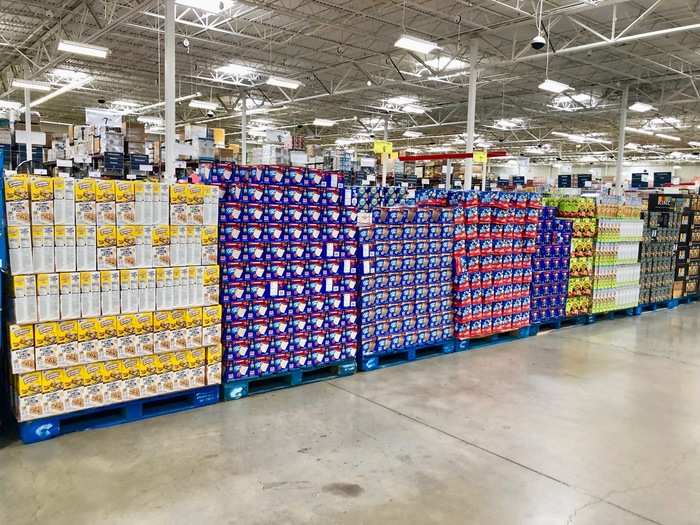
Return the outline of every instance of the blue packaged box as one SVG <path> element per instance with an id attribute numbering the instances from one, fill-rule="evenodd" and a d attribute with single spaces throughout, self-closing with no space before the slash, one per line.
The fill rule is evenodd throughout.
<path id="1" fill-rule="evenodd" d="M 269 321 L 269 332 L 272 337 L 276 337 L 285 335 L 289 336 L 292 332 L 292 326 L 289 317 L 285 316 L 279 316 L 275 317 L 271 317 Z"/>

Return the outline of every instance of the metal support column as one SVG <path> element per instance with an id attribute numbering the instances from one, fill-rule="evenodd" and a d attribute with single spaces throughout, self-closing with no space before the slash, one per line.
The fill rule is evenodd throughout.
<path id="1" fill-rule="evenodd" d="M 32 134 L 31 111 L 30 105 L 31 101 L 31 92 L 29 88 L 24 88 L 25 123 L 25 129 L 27 138 L 26 149 L 27 169 L 28 173 L 32 172 L 31 168 L 32 164 L 32 142 L 31 138 Z"/>
<path id="2" fill-rule="evenodd" d="M 477 74 L 476 65 L 478 58 L 478 39 L 472 39 L 470 43 L 470 70 L 468 100 L 467 135 L 466 153 L 473 153 L 474 149 L 475 119 L 476 94 L 477 84 Z M 465 159 L 464 174 L 464 182 L 463 187 L 468 190 L 472 188 L 473 164 L 473 158 Z"/>
<path id="3" fill-rule="evenodd" d="M 388 165 L 389 155 L 386 153 L 382 153 L 382 186 L 387 186 Z M 383 139 L 385 142 L 388 141 L 388 131 L 389 117 L 387 116 L 384 120 L 384 128 Z"/>
<path id="4" fill-rule="evenodd" d="M 445 184 L 445 188 L 450 191 L 452 184 L 452 160 L 448 158 L 447 162 L 446 171 Z"/>
<path id="5" fill-rule="evenodd" d="M 619 126 L 618 147 L 616 169 L 615 180 L 615 184 L 618 188 L 623 186 L 623 166 L 624 158 L 625 136 L 625 130 L 627 118 L 629 91 L 629 86 L 626 85 L 622 94 L 619 119 Z"/>
<path id="6" fill-rule="evenodd" d="M 247 98 L 245 92 L 241 92 L 241 159 L 241 164 L 246 166 L 247 162 Z"/>
<path id="7" fill-rule="evenodd" d="M 164 77 L 165 112 L 165 170 L 163 178 L 165 182 L 171 183 L 175 182 L 175 117 L 175 75 L 176 71 L 175 62 L 175 0 L 165 0 L 165 44 Z"/>

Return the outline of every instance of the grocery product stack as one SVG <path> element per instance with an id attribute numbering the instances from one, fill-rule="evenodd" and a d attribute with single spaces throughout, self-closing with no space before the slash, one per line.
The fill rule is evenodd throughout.
<path id="1" fill-rule="evenodd" d="M 218 302 L 219 275 L 216 244 L 218 195 L 216 189 L 200 185 L 169 186 L 157 183 L 85 179 L 8 177 L 4 180 L 11 279 L 11 320 L 8 329 L 12 403 L 19 422 L 221 383 L 221 308 Z"/>
<path id="2" fill-rule="evenodd" d="M 455 337 L 460 340 L 483 337 L 520 328 L 529 325 L 530 299 L 530 285 L 532 277 L 531 255 L 536 252 L 537 230 L 541 208 L 541 198 L 538 194 L 497 192 L 454 191 L 449 193 L 449 203 L 455 207 L 454 283 Z"/>
<path id="3" fill-rule="evenodd" d="M 657 193 L 647 194 L 643 213 L 644 225 L 643 239 L 640 250 L 641 277 L 640 282 L 640 304 L 644 305 L 667 301 L 673 298 L 674 271 L 676 255 L 676 248 L 684 201 L 679 195 L 668 195 Z"/>
<path id="4" fill-rule="evenodd" d="M 549 204 L 558 208 L 558 217 L 572 219 L 573 223 L 569 283 L 566 306 L 566 317 L 574 317 L 589 314 L 591 310 L 591 302 L 593 286 L 593 267 L 594 243 L 596 232 L 596 208 L 594 199 L 583 197 L 565 197 L 552 197 L 545 200 Z"/>
<path id="5" fill-rule="evenodd" d="M 530 324 L 535 325 L 560 321 L 566 317 L 566 306 L 569 276 L 571 243 L 573 228 L 573 221 L 565 219 L 557 218 L 557 208 L 549 206 L 545 206 L 542 211 L 537 233 L 537 251 L 532 257 L 532 277 L 530 307 Z"/>
<path id="6" fill-rule="evenodd" d="M 597 234 L 595 248 L 593 290 L 591 314 L 600 313 L 634 307 L 639 304 L 640 284 L 639 244 L 642 240 L 644 223 L 640 218 L 641 210 L 641 198 L 626 196 L 600 195 L 597 204 Z"/>
<path id="7" fill-rule="evenodd" d="M 365 212 L 370 212 L 376 208 L 384 206 L 395 206 L 403 204 L 408 193 L 407 188 L 396 186 L 388 186 L 384 187 L 378 186 L 352 186 L 350 189 L 352 193 L 352 198 L 357 204 L 358 211 Z"/>
<path id="8" fill-rule="evenodd" d="M 224 381 L 228 383 L 325 366 L 343 361 L 354 360 L 357 348 L 356 275 L 357 238 L 356 211 L 349 192 L 343 188 L 342 174 L 307 169 L 262 166 L 235 168 L 229 182 L 221 184 L 220 231 L 221 300 L 224 312 Z"/>
<path id="9" fill-rule="evenodd" d="M 698 295 L 698 282 L 700 278 L 700 198 L 694 196 L 685 199 L 686 206 L 682 214 L 678 238 L 677 261 L 674 275 L 675 279 L 673 291 L 674 298 L 692 297 Z"/>
<path id="10" fill-rule="evenodd" d="M 359 307 L 360 329 L 360 367 L 366 369 L 376 367 L 378 357 L 404 351 L 416 346 L 432 346 L 451 340 L 453 329 L 451 298 L 453 237 L 454 231 L 452 210 L 447 208 L 392 207 L 375 209 L 372 213 L 372 225 L 360 228 L 360 296 Z"/>

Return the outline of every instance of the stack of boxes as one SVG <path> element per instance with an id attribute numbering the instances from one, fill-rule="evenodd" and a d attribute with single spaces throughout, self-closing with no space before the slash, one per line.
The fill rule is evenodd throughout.
<path id="1" fill-rule="evenodd" d="M 140 171 L 141 166 L 150 164 L 149 157 L 146 152 L 145 137 L 145 129 L 143 124 L 136 122 L 126 122 L 125 127 L 125 152 L 127 156 L 128 168 L 129 172 L 135 172 Z"/>
<path id="2" fill-rule="evenodd" d="M 365 212 L 370 212 L 376 208 L 384 206 L 385 207 L 397 206 L 405 203 L 408 191 L 407 188 L 395 186 L 379 187 L 381 186 L 351 186 L 352 197 L 357 203 L 358 211 Z"/>
<path id="3" fill-rule="evenodd" d="M 400 351 L 412 346 L 438 344 L 452 337 L 453 325 L 451 304 L 452 258 L 454 229 L 452 209 L 393 207 L 373 210 L 373 225 L 360 229 L 360 345 L 362 358 Z"/>
<path id="4" fill-rule="evenodd" d="M 537 236 L 537 251 L 532 258 L 532 277 L 530 307 L 530 324 L 537 324 L 555 322 L 563 319 L 566 315 L 566 306 L 569 275 L 571 242 L 573 229 L 573 224 L 571 220 L 557 218 L 557 211 L 555 207 L 545 206 L 542 211 Z"/>
<path id="5" fill-rule="evenodd" d="M 541 197 L 537 194 L 497 192 L 452 191 L 447 195 L 451 205 L 455 206 L 455 256 L 454 279 L 455 337 L 461 340 L 483 337 L 524 327 L 529 324 L 530 301 L 530 285 L 532 278 L 531 255 L 536 252 L 536 239 L 541 206 Z"/>
<path id="6" fill-rule="evenodd" d="M 216 188 L 200 185 L 169 186 L 157 183 L 38 177 L 9 177 L 5 179 L 10 265 L 12 277 L 9 357 L 15 412 L 21 421 L 219 382 L 221 371 L 219 281 L 217 261 L 218 195 Z"/>
<path id="7" fill-rule="evenodd" d="M 638 197 L 602 195 L 597 198 L 597 235 L 595 248 L 593 290 L 591 313 L 600 313 L 638 306 L 640 293 L 640 278 L 639 247 L 643 237 L 644 222 L 640 220 L 641 201 Z"/>
<path id="8" fill-rule="evenodd" d="M 640 251 L 641 277 L 640 282 L 640 304 L 649 304 L 666 301 L 673 299 L 673 284 L 675 260 L 676 256 L 675 249 L 678 238 L 684 199 L 677 195 L 668 195 L 657 193 L 648 194 L 642 215 L 645 222 L 643 239 Z"/>
<path id="9" fill-rule="evenodd" d="M 683 212 L 679 230 L 677 259 L 674 279 L 675 279 L 673 292 L 674 298 L 688 297 L 697 295 L 700 276 L 700 198 L 693 196 L 685 200 L 686 206 Z"/>
<path id="10" fill-rule="evenodd" d="M 356 275 L 357 232 L 355 208 L 339 174 L 291 167 L 264 167 L 239 167 L 230 174 L 231 181 L 221 184 L 220 231 L 221 301 L 224 307 L 224 344 L 225 382 L 283 373 L 296 369 L 307 369 L 354 358 L 357 350 Z"/>

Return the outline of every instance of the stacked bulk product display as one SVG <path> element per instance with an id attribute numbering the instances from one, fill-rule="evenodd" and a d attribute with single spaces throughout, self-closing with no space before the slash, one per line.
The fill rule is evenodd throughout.
<path id="1" fill-rule="evenodd" d="M 546 204 L 558 207 L 558 216 L 562 218 L 571 219 L 573 223 L 570 257 L 570 268 L 566 307 L 566 318 L 575 317 L 591 313 L 593 285 L 593 259 L 597 224 L 595 200 L 587 197 L 567 196 L 563 197 L 552 197 L 545 199 Z"/>
<path id="2" fill-rule="evenodd" d="M 407 188 L 396 186 L 352 186 L 351 189 L 353 201 L 357 203 L 358 212 L 370 212 L 379 207 L 389 207 L 404 204 L 409 191 Z"/>
<path id="3" fill-rule="evenodd" d="M 643 237 L 644 222 L 640 219 L 641 209 L 641 198 L 633 195 L 618 196 L 614 195 L 600 195 L 597 204 L 597 234 L 595 246 L 593 292 L 591 313 L 595 314 L 635 307 L 639 304 L 640 286 L 640 265 L 638 260 L 640 243 Z"/>
<path id="4" fill-rule="evenodd" d="M 372 224 L 360 228 L 360 294 L 359 307 L 360 329 L 360 354 L 358 359 L 361 370 L 375 369 L 384 356 L 401 352 L 409 352 L 404 358 L 411 360 L 415 358 L 414 351 L 443 344 L 443 351 L 448 352 L 453 349 L 452 340 L 453 325 L 451 299 L 453 235 L 454 230 L 452 209 L 444 208 L 393 207 L 375 209 L 372 213 Z"/>
<path id="5" fill-rule="evenodd" d="M 532 276 L 530 309 L 530 324 L 534 325 L 551 323 L 555 323 L 562 320 L 566 317 L 566 305 L 568 289 L 571 243 L 574 223 L 570 220 L 557 218 L 557 207 L 545 206 L 542 211 L 537 233 L 537 251 L 532 257 Z"/>
<path id="6" fill-rule="evenodd" d="M 352 364 L 352 374 L 357 349 L 356 272 L 357 237 L 356 212 L 349 191 L 344 190 L 341 174 L 296 168 L 239 166 L 231 175 L 231 180 L 221 185 L 220 232 L 221 299 L 224 312 L 224 390 L 227 397 L 233 398 L 248 394 L 247 386 L 236 387 L 253 379 L 284 374 L 296 379 L 301 371 L 337 364 Z"/>
<path id="7" fill-rule="evenodd" d="M 221 368 L 219 284 L 216 243 L 218 194 L 215 189 L 201 185 L 169 186 L 161 183 L 39 177 L 7 177 L 4 184 L 9 247 L 11 289 L 8 340 L 11 380 L 11 402 L 19 422 L 156 396 L 220 383 Z M 208 402 L 218 401 L 218 387 L 214 387 Z"/>
<path id="8" fill-rule="evenodd" d="M 673 296 L 674 271 L 676 255 L 676 250 L 683 207 L 684 199 L 677 195 L 667 195 L 659 193 L 645 194 L 645 204 L 643 213 L 644 227 L 643 239 L 640 249 L 641 276 L 640 281 L 640 305 L 648 305 L 671 300 Z"/>
<path id="9" fill-rule="evenodd" d="M 531 257 L 536 251 L 537 228 L 542 204 L 540 195 L 524 193 L 460 191 L 450 191 L 449 201 L 455 208 L 454 283 L 455 337 L 461 341 L 488 336 L 529 326 L 530 308 L 530 285 L 532 277 Z"/>
<path id="10" fill-rule="evenodd" d="M 682 215 L 678 239 L 677 260 L 675 272 L 674 293 L 674 298 L 696 297 L 698 293 L 698 282 L 700 278 L 700 198 L 696 196 L 690 196 L 685 199 L 686 206 Z"/>

